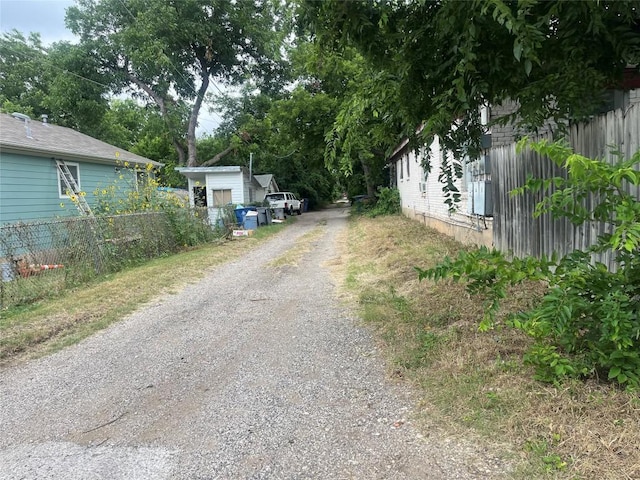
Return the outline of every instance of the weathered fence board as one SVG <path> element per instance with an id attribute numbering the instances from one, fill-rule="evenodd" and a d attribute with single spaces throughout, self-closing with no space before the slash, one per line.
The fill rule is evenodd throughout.
<path id="1" fill-rule="evenodd" d="M 533 219 L 535 204 L 542 200 L 544 193 L 511 196 L 510 192 L 524 184 L 528 176 L 547 178 L 564 175 L 564 171 L 550 161 L 529 150 L 517 153 L 515 144 L 491 148 L 490 154 L 492 165 L 492 182 L 494 205 L 493 239 L 495 248 L 511 253 L 515 256 L 565 254 L 577 249 L 585 249 L 594 244 L 599 235 L 609 231 L 610 225 L 592 224 L 576 227 L 565 219 L 555 219 L 546 214 Z M 576 152 L 591 158 L 604 158 L 613 161 L 618 158 L 611 152 L 617 150 L 627 159 L 634 155 L 640 147 L 640 104 L 633 104 L 625 109 L 616 110 L 592 119 L 589 123 L 572 125 L 569 131 L 567 140 Z M 601 255 L 597 260 L 615 268 L 611 254 Z M 640 189 L 630 186 L 628 190 L 640 198 Z"/>

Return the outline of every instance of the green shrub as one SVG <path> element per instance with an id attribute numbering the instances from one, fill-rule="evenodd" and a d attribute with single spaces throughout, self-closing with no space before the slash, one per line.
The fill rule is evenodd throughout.
<path id="1" fill-rule="evenodd" d="M 566 217 L 578 226 L 588 222 L 605 222 L 612 226 L 611 233 L 602 234 L 595 245 L 585 251 L 577 250 L 561 258 L 508 258 L 500 252 L 484 248 L 460 254 L 456 260 L 446 259 L 439 265 L 429 270 L 417 269 L 420 279 L 428 278 L 436 280 L 446 277 L 467 282 L 467 288 L 471 293 L 485 295 L 486 314 L 480 325 L 482 330 L 492 327 L 501 300 L 507 293 L 507 288 L 528 280 L 546 281 L 548 288 L 542 300 L 531 310 L 510 317 L 506 324 L 525 332 L 536 341 L 523 360 L 535 366 L 537 379 L 554 383 L 565 377 L 594 376 L 616 382 L 631 389 L 640 388 L 640 258 L 637 251 L 640 246 L 640 202 L 625 189 L 629 185 L 640 186 L 640 173 L 636 169 L 640 161 L 640 151 L 628 160 L 620 159 L 614 164 L 577 155 L 564 144 L 541 142 L 530 146 L 535 150 L 549 157 L 567 170 L 567 178 L 529 179 L 525 185 L 513 193 L 554 189 L 536 207 L 535 215 L 549 212 L 555 217 Z M 617 271 L 610 271 L 605 264 L 592 261 L 592 253 L 610 252 L 616 261 Z"/>
<path id="2" fill-rule="evenodd" d="M 141 213 L 160 212 L 165 214 L 175 241 L 179 246 L 192 246 L 208 242 L 220 235 L 209 225 L 207 212 L 189 208 L 188 200 L 170 191 L 158 190 L 160 185 L 157 179 L 153 164 L 149 163 L 144 167 L 129 164 L 125 162 L 122 166 L 122 172 L 117 180 L 110 185 L 97 188 L 93 193 L 95 199 L 94 214 L 99 215 L 120 215 Z M 147 259 L 149 255 L 144 253 L 143 257 Z"/>
<path id="3" fill-rule="evenodd" d="M 376 201 L 368 212 L 369 215 L 373 217 L 384 215 L 392 215 L 399 214 L 401 211 L 400 195 L 398 190 L 396 189 L 385 187 L 379 187 Z"/>

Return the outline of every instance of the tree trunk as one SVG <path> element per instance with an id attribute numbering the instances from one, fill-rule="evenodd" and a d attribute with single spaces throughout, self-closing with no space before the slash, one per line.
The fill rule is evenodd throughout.
<path id="1" fill-rule="evenodd" d="M 210 159 L 202 163 L 200 166 L 204 167 L 213 165 L 219 161 L 225 156 L 229 153 L 234 150 L 235 146 L 231 146 L 220 152 Z"/>
<path id="2" fill-rule="evenodd" d="M 374 199 L 376 191 L 371 174 L 370 168 L 368 164 L 364 159 L 360 158 L 360 160 L 363 170 L 367 191 L 367 195 Z"/>
<path id="3" fill-rule="evenodd" d="M 201 79 L 202 83 L 197 93 L 196 99 L 190 114 L 187 135 L 187 151 L 188 155 L 187 162 L 187 167 L 193 167 L 197 166 L 196 143 L 196 131 L 195 133 L 199 113 L 204 97 L 210 82 L 208 69 L 204 68 L 202 70 Z"/>
<path id="4" fill-rule="evenodd" d="M 156 93 L 153 89 L 133 75 L 127 72 L 128 79 L 150 96 L 160 109 L 161 116 L 164 120 L 170 135 L 172 143 L 178 155 L 178 165 L 185 165 L 186 153 L 180 139 L 175 134 L 171 124 L 165 98 Z"/>

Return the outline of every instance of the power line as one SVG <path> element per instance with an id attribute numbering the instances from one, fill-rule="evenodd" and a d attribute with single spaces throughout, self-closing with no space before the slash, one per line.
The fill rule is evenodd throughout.
<path id="1" fill-rule="evenodd" d="M 111 90 L 111 87 L 108 85 L 73 72 L 67 70 L 53 63 L 47 55 L 47 52 L 45 48 L 45 55 L 39 60 L 64 73 Z M 197 99 L 198 93 L 191 83 L 193 79 L 187 79 L 183 73 L 174 64 L 170 62 L 171 68 L 184 83 L 194 95 Z M 138 20 L 131 11 L 123 0 L 119 0 L 119 2 L 127 13 L 137 25 Z M 212 78 L 208 78 L 210 83 L 222 96 L 226 95 Z M 208 110 L 208 113 L 213 115 L 219 119 L 220 123 L 226 121 L 219 113 L 214 110 Z M 215 127 L 215 121 L 200 117 L 198 120 L 199 123 L 208 123 Z M 18 50 L 9 47 L 8 50 L 18 54 L 23 53 Z M 143 67 L 150 68 L 148 62 L 142 62 Z M 243 141 L 249 145 L 249 142 L 242 138 Z"/>
<path id="2" fill-rule="evenodd" d="M 62 72 L 76 77 L 80 79 L 85 80 L 94 84 L 110 89 L 111 87 L 108 85 L 81 75 L 70 71 L 63 68 L 55 64 L 48 56 L 48 52 L 45 51 L 43 58 L 32 58 L 32 60 L 45 62 L 49 66 Z M 16 54 L 22 54 L 22 52 L 16 49 L 12 49 L 11 47 L 4 47 L 9 51 Z"/>
<path id="3" fill-rule="evenodd" d="M 46 49 L 43 56 L 39 58 L 33 57 L 31 59 L 46 65 L 65 74 L 73 76 L 81 80 L 86 81 L 105 88 L 106 89 L 111 90 L 111 86 L 109 85 L 68 70 L 61 67 L 51 60 L 47 55 Z M 214 120 L 200 117 L 198 120 L 199 123 L 208 123 L 212 128 L 216 128 L 217 124 Z M 5 46 L 5 50 L 15 54 L 23 54 L 20 50 Z M 208 112 L 216 116 L 223 123 L 225 119 L 215 111 L 210 111 Z"/>

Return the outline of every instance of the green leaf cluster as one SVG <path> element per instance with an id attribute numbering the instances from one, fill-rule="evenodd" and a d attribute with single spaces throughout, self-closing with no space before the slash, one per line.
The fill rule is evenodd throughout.
<path id="1" fill-rule="evenodd" d="M 106 98 L 108 76 L 101 72 L 95 59 L 81 46 L 63 42 L 59 42 L 47 47 L 42 44 L 39 34 L 33 32 L 27 37 L 16 30 L 0 35 L 0 108 L 4 111 L 10 113 L 17 111 L 38 119 L 41 115 L 46 114 L 51 122 L 63 126 L 72 128 L 92 136 L 97 136 L 101 130 L 101 120 L 108 107 L 108 102 Z"/>
<path id="2" fill-rule="evenodd" d="M 114 93 L 131 92 L 140 100 L 157 107 L 164 120 L 181 165 L 196 166 L 196 128 L 200 110 L 210 86 L 215 81 L 236 85 L 250 77 L 257 84 L 268 84 L 285 73 L 279 47 L 286 32 L 282 27 L 283 16 L 279 14 L 281 3 L 265 1 L 252 2 L 188 0 L 176 2 L 165 0 L 79 0 L 67 10 L 66 22 L 70 29 L 80 37 L 80 44 L 110 77 L 109 85 Z"/>
<path id="3" fill-rule="evenodd" d="M 428 270 L 418 269 L 420 279 L 440 280 L 447 277 L 466 282 L 468 291 L 485 298 L 485 315 L 480 325 L 482 331 L 495 326 L 496 315 L 509 289 L 526 281 L 542 281 L 547 287 L 545 295 L 532 309 L 509 317 L 505 325 L 522 330 L 534 339 L 534 345 L 523 359 L 536 367 L 537 378 L 544 381 L 559 381 L 565 377 L 596 376 L 633 389 L 640 388 L 640 237 L 640 202 L 629 192 L 640 183 L 640 152 L 627 160 L 614 156 L 618 161 L 594 160 L 575 154 L 565 144 L 542 142 L 536 143 L 522 142 L 547 157 L 565 169 L 566 176 L 543 180 L 531 179 L 513 194 L 544 190 L 549 194 L 537 205 L 536 214 L 549 213 L 557 217 L 566 217 L 578 226 L 602 221 L 610 226 L 610 233 L 602 234 L 594 245 L 585 251 L 576 250 L 562 257 L 509 258 L 501 252 L 484 248 L 460 254 L 455 260 L 447 258 L 440 264 Z M 612 269 L 595 260 L 594 254 L 610 253 L 616 261 Z"/>
<path id="4" fill-rule="evenodd" d="M 371 217 L 390 215 L 396 215 L 401 213 L 401 202 L 399 190 L 395 188 L 385 187 L 378 187 L 376 197 L 366 197 L 353 203 L 351 213 L 356 215 L 361 214 Z"/>
<path id="5" fill-rule="evenodd" d="M 357 119 L 351 119 L 348 111 L 336 123 L 347 133 L 335 137 L 349 149 L 348 134 L 354 130 L 361 139 L 369 123 L 381 117 L 387 134 L 398 134 L 397 126 L 407 138 L 418 138 L 427 145 L 435 134 L 439 136 L 442 148 L 460 159 L 467 153 L 472 159 L 479 152 L 481 136 L 487 129 L 479 123 L 481 107 L 513 104 L 517 110 L 494 121 L 500 124 L 512 123 L 522 131 L 533 131 L 549 124 L 561 131 L 567 120 L 586 118 L 602 104 L 604 90 L 621 86 L 624 69 L 640 63 L 640 38 L 637 31 L 640 12 L 636 1 L 604 0 L 565 1 L 559 0 L 380 1 L 376 0 L 299 0 L 299 19 L 324 51 L 343 53 L 355 48 L 366 61 L 365 68 L 372 80 L 370 88 L 349 106 Z M 455 170 L 446 165 L 443 177 L 447 191 L 456 176 Z"/>

